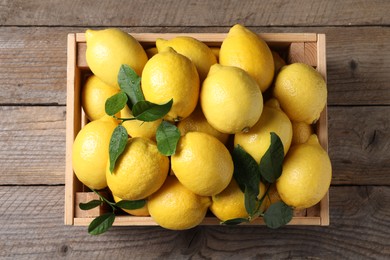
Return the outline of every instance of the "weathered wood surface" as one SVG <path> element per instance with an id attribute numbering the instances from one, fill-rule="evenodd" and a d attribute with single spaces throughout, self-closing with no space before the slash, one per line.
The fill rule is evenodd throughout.
<path id="1" fill-rule="evenodd" d="M 65 106 L 0 106 L 0 166 L 0 184 L 64 184 L 65 158 Z M 333 179 L 332 184 L 377 185 L 390 185 L 390 179 L 388 175 L 390 171 L 390 126 L 389 118 L 390 106 L 348 107 L 336 107 L 328 107 L 329 127 L 329 152 L 333 167 Z"/>
<path id="2" fill-rule="evenodd" d="M 390 259 L 390 254 L 390 155 L 390 28 L 390 1 L 338 0 L 322 1 L 301 0 L 295 1 L 197 1 L 193 0 L 123 1 L 80 1 L 42 1 L 0 0 L 0 239 L 0 259 L 55 259 L 63 257 L 74 259 L 94 258 L 183 259 L 285 258 L 346 259 Z M 91 238 L 84 227 L 63 226 L 64 204 L 66 70 L 66 38 L 68 32 L 84 32 L 87 27 L 120 27 L 129 32 L 226 32 L 234 23 L 242 23 L 257 32 L 306 32 L 325 33 L 327 38 L 327 56 L 329 135 L 329 151 L 333 168 L 332 186 L 330 190 L 330 227 L 303 227 L 289 226 L 279 230 L 271 230 L 264 227 L 198 227 L 187 231 L 175 232 L 156 227 L 115 227 L 109 233 Z"/>
<path id="3" fill-rule="evenodd" d="M 307 28 L 303 27 L 295 28 L 288 27 L 286 28 L 252 28 L 258 32 L 309 32 L 326 33 L 327 39 L 327 67 L 329 96 L 328 105 L 390 105 L 390 65 L 390 46 L 388 42 L 390 38 L 390 27 L 369 27 L 339 28 L 329 27 Z M 66 35 L 70 32 L 84 32 L 86 28 L 52 28 L 40 27 L 36 28 L 0 27 L 0 76 L 1 80 L 0 89 L 0 104 L 66 104 Z M 129 32 L 227 32 L 228 28 L 216 27 L 146 28 L 123 28 Z"/>
<path id="4" fill-rule="evenodd" d="M 0 25 L 51 26 L 166 26 L 230 26 L 236 23 L 244 23 L 248 26 L 328 26 L 342 25 L 346 26 L 371 25 L 390 25 L 390 19 L 388 12 L 390 5 L 389 1 L 372 0 L 374 1 L 355 0 L 340 1 L 336 0 L 322 1 L 303 0 L 293 1 L 231 1 L 226 0 L 218 1 L 209 0 L 205 1 L 191 0 L 178 1 L 170 0 L 146 1 L 138 0 L 128 1 L 124 0 L 98 1 L 89 0 L 65 1 L 58 0 L 52 1 L 38 0 L 26 3 L 22 0 L 1 0 Z"/>
<path id="5" fill-rule="evenodd" d="M 262 227 L 229 227 L 223 226 L 199 227 L 185 231 L 171 231 L 156 227 L 114 227 L 106 234 L 96 237 L 89 236 L 86 231 L 86 227 L 75 227 L 63 226 L 63 187 L 53 186 L 10 187 L 2 186 L 0 192 L 0 258 L 9 257 L 16 259 L 26 258 L 55 259 L 62 257 L 74 259 L 108 259 L 120 259 L 124 258 L 139 259 L 155 259 L 161 257 L 165 259 L 184 259 L 194 258 L 198 259 L 257 258 L 265 259 L 274 258 L 317 258 L 321 259 L 337 257 L 339 259 L 385 259 L 390 257 L 390 224 L 388 220 L 390 216 L 390 186 L 376 186 L 332 187 L 330 191 L 330 203 L 331 223 L 330 227 L 298 227 L 290 226 L 277 231 Z"/>

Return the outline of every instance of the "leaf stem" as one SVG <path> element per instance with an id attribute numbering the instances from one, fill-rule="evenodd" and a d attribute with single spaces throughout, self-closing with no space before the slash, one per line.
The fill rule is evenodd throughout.
<path id="1" fill-rule="evenodd" d="M 111 207 L 114 212 L 116 211 L 115 203 L 111 202 L 108 200 L 98 192 L 96 190 L 92 189 L 90 189 L 94 192 L 99 196 L 101 200 L 105 202 Z"/>
<path id="2" fill-rule="evenodd" d="M 132 118 L 123 118 L 117 117 L 114 115 L 113 117 L 117 120 L 122 120 L 122 123 L 126 121 L 135 120 L 136 120 L 138 119 L 134 117 Z"/>

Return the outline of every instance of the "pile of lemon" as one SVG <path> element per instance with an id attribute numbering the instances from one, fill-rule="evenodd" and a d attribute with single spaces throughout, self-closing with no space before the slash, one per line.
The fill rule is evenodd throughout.
<path id="1" fill-rule="evenodd" d="M 87 51 L 86 58 L 93 75 L 89 77 L 82 88 L 82 107 L 90 122 L 78 133 L 73 146 L 73 169 L 79 180 L 89 188 L 99 190 L 108 187 L 116 201 L 146 199 L 147 203 L 143 209 L 128 211 L 133 215 L 149 215 L 161 226 L 170 229 L 188 229 L 200 224 L 209 210 L 222 221 L 248 217 L 244 203 L 244 194 L 233 177 L 234 166 L 229 147 L 240 145 L 259 163 L 270 145 L 270 133 L 274 131 L 279 136 L 283 144 L 285 156 L 282 175 L 268 192 L 266 203 L 262 204 L 263 211 L 274 201 L 282 200 L 288 205 L 298 209 L 311 207 L 320 201 L 328 190 L 331 179 L 331 164 L 328 156 L 319 143 L 312 126 L 318 119 L 326 104 L 327 94 L 326 83 L 320 74 L 310 66 L 300 63 L 287 65 L 258 35 L 241 25 L 234 25 L 219 48 L 208 46 L 195 38 L 180 36 L 169 40 L 157 39 L 155 47 L 145 50 L 134 37 L 118 29 L 86 30 Z M 127 121 L 122 123 L 129 135 L 127 144 L 112 173 L 108 170 L 110 137 L 119 122 L 105 113 L 105 100 L 120 91 L 117 81 L 118 72 L 121 64 L 128 64 L 141 78 L 141 88 L 146 100 L 160 105 L 173 99 L 173 106 L 165 118 L 153 122 Z M 176 124 L 181 134 L 175 154 L 169 157 L 162 155 L 157 149 L 155 135 L 161 120 L 167 120 Z M 126 106 L 116 117 L 127 117 L 131 115 L 131 110 Z M 260 198 L 265 194 L 264 184 L 260 183 Z M 262 96 L 266 90 L 270 97 L 266 99 Z"/>

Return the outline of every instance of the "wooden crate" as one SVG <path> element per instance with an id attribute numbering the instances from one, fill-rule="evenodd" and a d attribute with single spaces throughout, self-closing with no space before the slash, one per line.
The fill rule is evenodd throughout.
<path id="1" fill-rule="evenodd" d="M 87 76 L 91 74 L 86 61 L 85 54 L 86 48 L 85 37 L 84 33 L 68 34 L 67 77 L 66 158 L 65 189 L 65 225 L 88 225 L 92 219 L 102 213 L 106 209 L 100 208 L 86 212 L 78 209 L 79 202 L 86 202 L 92 199 L 97 199 L 97 195 L 91 192 L 79 182 L 72 169 L 72 145 L 77 134 L 87 121 L 80 104 L 80 89 Z M 288 63 L 297 62 L 302 62 L 313 66 L 321 73 L 326 81 L 326 43 L 324 34 L 304 33 L 265 33 L 259 35 L 267 42 L 272 49 L 280 53 Z M 319 225 L 324 226 L 329 225 L 329 192 L 319 203 L 308 209 L 294 212 L 294 216 L 289 225 Z M 191 36 L 200 40 L 211 46 L 219 46 L 227 34 L 220 33 L 216 34 L 200 33 L 182 34 L 134 33 L 133 36 L 146 48 L 154 46 L 156 38 L 169 39 L 181 35 Z M 158 225 L 149 217 L 139 217 L 127 215 L 116 216 L 114 225 L 123 226 L 133 226 L 137 225 L 148 226 Z M 323 148 L 328 151 L 327 108 L 325 107 L 316 126 L 316 133 Z M 216 217 L 207 215 L 201 225 L 219 225 L 220 221 Z M 244 225 L 264 225 L 263 218 L 258 218 L 252 222 Z"/>

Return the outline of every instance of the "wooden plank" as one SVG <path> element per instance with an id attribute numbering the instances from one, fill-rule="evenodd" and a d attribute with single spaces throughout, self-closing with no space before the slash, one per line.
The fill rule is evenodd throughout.
<path id="1" fill-rule="evenodd" d="M 376 184 L 380 185 L 383 184 L 388 185 L 390 180 L 389 176 L 390 170 L 390 122 L 389 118 L 390 110 L 390 106 L 379 106 L 375 107 L 331 107 L 329 110 L 329 152 L 334 172 L 332 182 L 339 184 Z"/>
<path id="2" fill-rule="evenodd" d="M 239 226 L 235 227 L 217 226 L 203 226 L 184 231 L 171 231 L 156 227 L 114 227 L 107 233 L 96 237 L 88 235 L 86 227 L 63 226 L 64 186 L 0 186 L 0 192 L 0 246 L 0 258 L 22 259 L 27 255 L 34 258 L 55 259 L 62 257 L 77 259 L 89 258 L 110 259 L 122 258 L 126 256 L 136 259 L 144 259 L 167 258 L 171 259 L 186 258 L 210 258 L 215 259 L 238 258 L 320 258 L 365 259 L 369 258 L 386 259 L 390 254 L 390 227 L 388 219 L 390 218 L 390 186 L 331 186 L 330 201 L 331 225 L 327 227 L 312 227 L 290 226 L 277 230 L 269 229 L 263 226 L 257 227 Z"/>
<path id="3" fill-rule="evenodd" d="M 24 106 L 20 107 L 10 106 L 0 106 L 0 184 L 64 184 L 65 160 L 65 107 L 36 106 L 32 107 Z"/>
<path id="4" fill-rule="evenodd" d="M 20 184 L 64 184 L 65 160 L 65 107 L 47 106 L 23 107 L 13 106 L 0 106 L 0 166 L 0 185 L 9 184 L 15 185 Z M 390 185 L 388 174 L 390 170 L 390 158 L 386 155 L 390 154 L 390 123 L 388 119 L 390 112 L 390 106 L 374 106 L 358 107 L 328 107 L 329 127 L 329 153 L 333 167 L 333 184 L 380 185 Z"/>
<path id="5" fill-rule="evenodd" d="M 10 26 L 99 26 L 103 25 L 108 26 L 230 26 L 236 23 L 244 23 L 250 26 L 331 26 L 339 25 L 343 26 L 360 25 L 390 25 L 390 20 L 388 13 L 390 6 L 389 2 L 377 0 L 372 1 L 358 0 L 339 1 L 331 0 L 325 2 L 308 0 L 290 1 L 277 0 L 270 2 L 247 1 L 243 2 L 228 0 L 217 2 L 211 0 L 205 1 L 188 0 L 178 1 L 147 1 L 137 0 L 129 1 L 121 0 L 101 1 L 97 2 L 89 0 L 63 1 L 59 0 L 51 1 L 37 0 L 32 3 L 20 0 L 3 0 L 0 15 L 0 24 Z"/>
<path id="6" fill-rule="evenodd" d="M 301 28 L 290 28 L 251 28 L 260 33 L 281 32 L 311 32 L 326 33 L 328 87 L 329 91 L 328 100 L 328 105 L 390 105 L 390 73 L 390 45 L 386 43 L 390 37 L 390 27 L 342 28 L 319 27 Z M 9 104 L 66 104 L 66 40 L 68 32 L 83 32 L 85 28 L 36 28 L 0 27 L 0 105 Z M 207 27 L 151 28 L 133 27 L 135 28 L 122 28 L 129 32 L 162 32 L 166 33 L 179 32 L 184 33 L 199 32 L 228 32 L 228 27 Z"/>

